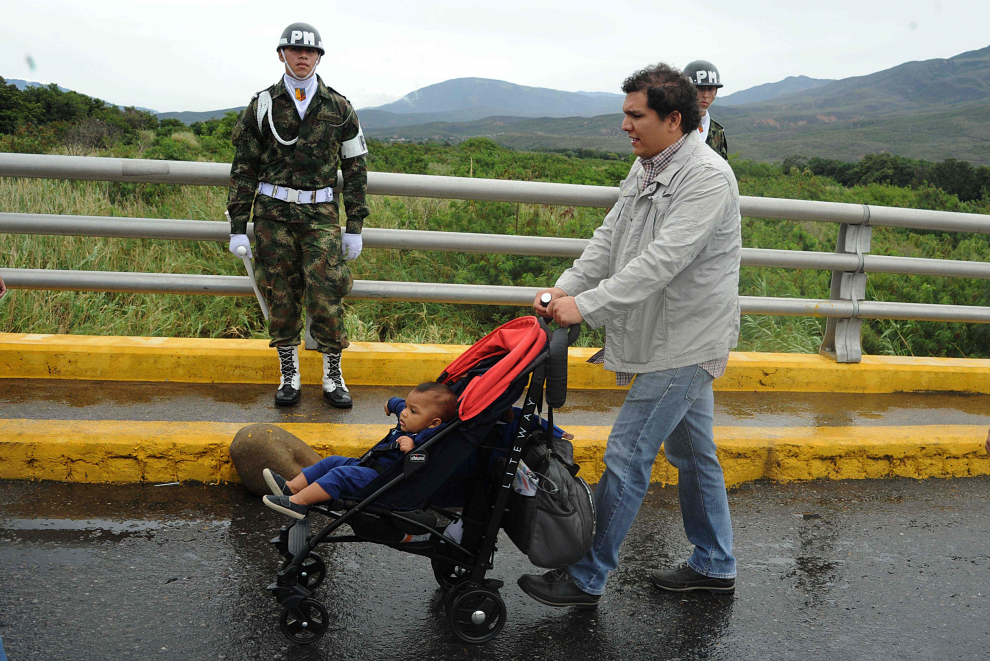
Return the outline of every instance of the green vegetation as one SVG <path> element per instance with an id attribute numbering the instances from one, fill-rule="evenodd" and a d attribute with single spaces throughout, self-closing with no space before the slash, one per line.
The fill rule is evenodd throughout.
<path id="1" fill-rule="evenodd" d="M 876 183 L 918 189 L 929 185 L 956 196 L 962 201 L 981 200 L 990 190 L 990 166 L 975 167 L 968 162 L 950 158 L 938 163 L 901 157 L 886 153 L 867 154 L 859 162 L 847 162 L 815 157 L 808 159 L 802 156 L 790 156 L 781 163 L 781 172 L 790 173 L 793 168 L 810 170 L 814 174 L 830 178 L 847 187 L 862 186 Z"/>
<path id="2" fill-rule="evenodd" d="M 0 302 L 0 331 L 13 332 L 215 337 L 266 337 L 264 321 L 254 299 L 130 294 L 14 291 Z M 956 186 L 957 180 L 935 178 L 958 165 L 930 164 L 930 174 L 916 181 L 876 175 L 886 168 L 899 173 L 907 164 L 876 158 L 852 168 L 823 161 L 792 159 L 784 166 L 732 159 L 743 195 L 834 201 L 990 213 L 990 200 L 984 183 L 977 197 Z M 614 186 L 626 175 L 631 161 L 592 157 L 588 153 L 560 154 L 513 152 L 485 138 L 472 138 L 453 146 L 445 144 L 371 144 L 370 168 L 377 171 L 577 183 Z M 0 235 L 3 267 L 241 275 L 243 266 L 221 244 L 70 237 Z M 223 217 L 227 191 L 219 188 L 89 182 L 0 179 L 0 207 L 2 211 L 218 220 Z M 601 221 L 603 210 L 519 204 L 386 197 L 372 197 L 369 226 L 395 228 L 588 238 Z M 551 284 L 570 260 L 480 254 L 369 250 L 351 266 L 356 279 L 532 286 Z M 348 306 L 346 324 L 353 340 L 470 343 L 504 321 L 527 312 L 521 308 L 356 301 Z M 233 152 L 228 139 L 235 116 L 185 126 L 175 120 L 141 124 L 81 153 L 96 155 L 192 160 L 230 161 Z M 866 352 L 898 355 L 990 357 L 990 327 L 972 324 L 947 324 L 878 320 L 863 327 Z M 873 300 L 990 305 L 990 289 L 985 281 L 871 274 L 868 297 Z M 989 236 L 876 228 L 872 253 L 984 261 L 990 260 Z M 741 350 L 815 352 L 820 342 L 825 321 L 805 318 L 743 317 Z M 833 252 L 838 226 L 834 224 L 748 219 L 743 220 L 744 246 Z M 69 120 L 19 124 L 14 131 L 0 134 L 0 150 L 80 154 L 80 145 L 69 146 L 64 137 L 81 123 L 130 112 L 104 107 Z M 743 295 L 828 298 L 829 272 L 744 268 L 739 289 Z M 583 343 L 600 346 L 603 336 L 598 332 L 584 334 Z M 0 105 L 0 117 L 11 109 Z M 828 176 L 820 168 L 834 167 Z"/>

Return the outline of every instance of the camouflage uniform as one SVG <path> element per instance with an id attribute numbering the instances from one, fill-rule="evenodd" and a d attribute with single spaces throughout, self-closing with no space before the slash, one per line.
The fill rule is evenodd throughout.
<path id="1" fill-rule="evenodd" d="M 728 155 L 727 142 L 723 127 L 711 118 L 710 123 L 709 132 L 706 140 L 706 144 L 719 154 L 723 159 L 728 160 Z"/>
<path id="2" fill-rule="evenodd" d="M 348 345 L 343 322 L 341 300 L 349 291 L 353 281 L 342 256 L 338 201 L 299 205 L 256 193 L 259 182 L 310 191 L 336 185 L 338 166 L 342 171 L 347 214 L 346 232 L 358 235 L 369 212 L 366 202 L 367 167 L 364 155 L 344 160 L 341 156 L 341 144 L 359 134 L 358 118 L 347 99 L 318 80 L 317 90 L 302 120 L 282 79 L 267 90 L 272 97 L 271 116 L 277 132 L 285 140 L 299 139 L 293 146 L 281 145 L 273 136 L 266 116 L 259 131 L 255 99 L 244 109 L 231 135 L 237 152 L 232 164 L 228 205 L 232 234 L 244 234 L 253 209 L 258 285 L 270 309 L 269 333 L 272 347 L 296 346 L 302 329 L 301 306 L 304 301 L 312 335 L 322 353 L 339 352 Z"/>

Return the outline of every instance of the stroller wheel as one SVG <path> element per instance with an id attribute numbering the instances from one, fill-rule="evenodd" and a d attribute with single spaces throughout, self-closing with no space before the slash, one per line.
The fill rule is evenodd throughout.
<path id="1" fill-rule="evenodd" d="M 279 622 L 284 635 L 292 642 L 302 645 L 308 645 L 322 638 L 328 629 L 329 623 L 328 611 L 320 602 L 313 599 L 303 599 L 295 609 L 282 610 Z"/>
<path id="2" fill-rule="evenodd" d="M 506 607 L 498 592 L 487 588 L 475 587 L 466 589 L 458 589 L 454 595 L 447 610 L 448 620 L 456 637 L 467 643 L 478 644 L 489 641 L 499 633 L 505 624 Z"/>
<path id="3" fill-rule="evenodd" d="M 326 576 L 326 565 L 324 560 L 318 553 L 310 552 L 308 556 L 301 564 L 298 585 L 312 591 L 316 590 L 322 583 Z M 291 562 L 291 557 L 282 563 L 281 570 Z"/>
<path id="4" fill-rule="evenodd" d="M 441 560 L 432 559 L 431 562 L 435 578 L 440 588 L 445 591 L 449 590 L 455 585 L 460 582 L 469 575 L 468 571 L 461 567 Z"/>
<path id="5" fill-rule="evenodd" d="M 466 590 L 471 589 L 476 586 L 471 585 L 468 581 L 463 581 L 454 584 L 446 594 L 444 600 L 444 610 L 449 618 L 453 601 L 457 599 L 461 593 Z"/>

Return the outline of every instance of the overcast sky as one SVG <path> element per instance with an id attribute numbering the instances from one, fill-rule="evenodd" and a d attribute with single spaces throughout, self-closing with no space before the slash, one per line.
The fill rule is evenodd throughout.
<path id="1" fill-rule="evenodd" d="M 692 59 L 709 59 L 719 67 L 726 85 L 724 94 L 795 75 L 836 79 L 872 73 L 907 61 L 947 57 L 990 45 L 990 3 L 986 0 L 835 0 L 819 3 L 760 0 L 712 0 L 673 3 L 662 0 L 504 0 L 488 2 L 442 0 L 341 2 L 331 1 L 285 3 L 272 0 L 239 2 L 223 0 L 3 0 L 0 27 L 0 76 L 50 82 L 119 104 L 143 106 L 161 111 L 203 111 L 245 105 L 253 93 L 276 81 L 282 70 L 274 49 L 283 28 L 293 21 L 307 21 L 321 31 L 327 53 L 317 73 L 360 108 L 387 103 L 421 87 L 459 77 L 482 77 L 553 89 L 617 92 L 624 76 L 648 63 L 663 61 L 681 67 Z"/>

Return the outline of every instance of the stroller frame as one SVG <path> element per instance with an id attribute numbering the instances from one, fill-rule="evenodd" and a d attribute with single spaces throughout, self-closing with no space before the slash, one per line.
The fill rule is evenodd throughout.
<path id="1" fill-rule="evenodd" d="M 429 451 L 464 425 L 458 417 L 402 459 L 402 472 L 361 500 L 338 500 L 330 505 L 310 506 L 310 510 L 332 519 L 328 525 L 311 536 L 309 516 L 282 527 L 277 537 L 271 540 L 284 558 L 275 581 L 267 588 L 282 608 L 280 623 L 283 633 L 296 644 L 310 644 L 320 639 L 329 628 L 329 613 L 312 595 L 326 577 L 327 567 L 315 550 L 320 543 L 371 542 L 431 559 L 436 580 L 447 593 L 445 604 L 447 618 L 456 636 L 464 642 L 479 644 L 494 638 L 505 625 L 506 607 L 499 593 L 503 581 L 486 578 L 486 573 L 492 569 L 498 534 L 507 507 L 517 467 L 532 431 L 539 430 L 544 384 L 566 388 L 566 347 L 576 339 L 578 327 L 573 327 L 570 332 L 560 327 L 536 358 L 511 380 L 510 389 L 529 377 L 522 413 L 510 448 L 505 448 L 506 458 L 501 475 L 477 480 L 460 515 L 427 502 L 418 510 L 397 511 L 375 504 L 378 500 L 427 466 Z M 355 521 L 364 512 L 402 525 L 399 529 L 409 534 L 428 534 L 430 539 L 420 542 L 392 542 L 366 538 L 358 535 L 332 535 L 343 525 Z M 431 510 L 451 520 L 477 514 L 481 507 L 487 509 L 488 519 L 475 552 L 438 530 Z M 478 478 L 486 478 L 496 445 L 489 443 L 495 435 L 495 426 L 486 435 L 475 471 Z M 423 509 L 434 524 L 415 517 Z M 550 337 L 546 323 L 540 318 L 540 328 Z M 490 492 L 496 483 L 494 502 L 489 504 Z M 548 408 L 548 421 L 552 429 L 552 409 Z M 547 379 L 548 361 L 553 375 Z"/>

